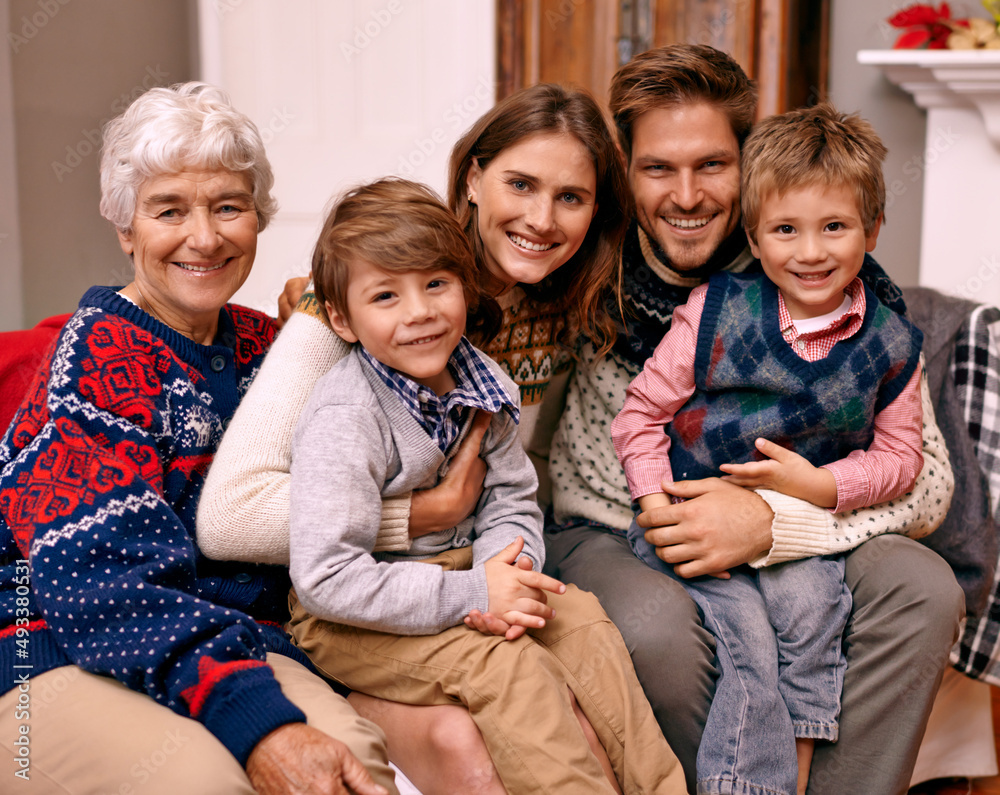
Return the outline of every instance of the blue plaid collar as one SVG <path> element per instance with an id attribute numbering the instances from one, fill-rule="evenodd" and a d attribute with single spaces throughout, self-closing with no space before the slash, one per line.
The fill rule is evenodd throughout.
<path id="1" fill-rule="evenodd" d="M 468 408 L 480 409 L 489 413 L 506 411 L 516 423 L 520 421 L 517 398 L 512 397 L 495 375 L 483 356 L 463 337 L 452 354 L 447 365 L 456 384 L 456 388 L 439 397 L 433 390 L 386 366 L 373 357 L 364 347 L 360 346 L 361 355 L 393 393 L 397 395 L 414 419 L 426 430 L 442 451 L 446 452 L 459 433 Z"/>

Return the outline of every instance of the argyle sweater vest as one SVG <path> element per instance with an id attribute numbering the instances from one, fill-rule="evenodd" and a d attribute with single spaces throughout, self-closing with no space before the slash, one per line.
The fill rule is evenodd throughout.
<path id="1" fill-rule="evenodd" d="M 713 260 L 697 271 L 681 274 L 668 268 L 665 255 L 633 223 L 622 249 L 623 295 L 626 323 L 611 353 L 598 359 L 594 346 L 587 340 L 581 340 L 577 365 L 570 380 L 565 405 L 553 442 L 550 462 L 555 520 L 568 525 L 580 519 L 624 533 L 634 515 L 625 477 L 611 442 L 610 425 L 623 406 L 627 386 L 638 374 L 670 326 L 675 307 L 686 302 L 691 290 L 714 273 L 722 271 L 761 273 L 760 263 L 752 258 L 741 230 L 722 245 Z M 906 313 L 900 290 L 867 253 L 859 276 L 881 301 L 899 314 Z"/>
<path id="2" fill-rule="evenodd" d="M 861 328 L 853 336 L 837 343 L 826 357 L 813 362 L 800 358 L 782 336 L 779 319 L 779 295 L 775 285 L 765 278 L 744 275 L 722 274 L 712 276 L 698 333 L 695 361 L 695 392 L 666 428 L 671 440 L 671 466 L 676 480 L 687 480 L 718 476 L 720 463 L 741 463 L 759 458 L 753 441 L 761 436 L 795 451 L 817 466 L 845 457 L 851 450 L 866 449 L 873 440 L 874 417 L 898 396 L 917 368 L 923 333 L 887 307 L 866 287 L 866 309 Z"/>

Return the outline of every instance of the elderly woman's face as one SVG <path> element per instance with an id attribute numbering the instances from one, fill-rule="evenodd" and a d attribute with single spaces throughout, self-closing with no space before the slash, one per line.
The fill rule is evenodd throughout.
<path id="1" fill-rule="evenodd" d="M 133 255 L 136 282 L 147 310 L 172 327 L 197 339 L 189 330 L 214 333 L 219 310 L 245 281 L 251 269 L 256 251 L 258 222 L 248 176 L 227 171 L 194 171 L 166 174 L 148 179 L 140 189 L 131 231 L 118 233 L 125 254 Z"/>

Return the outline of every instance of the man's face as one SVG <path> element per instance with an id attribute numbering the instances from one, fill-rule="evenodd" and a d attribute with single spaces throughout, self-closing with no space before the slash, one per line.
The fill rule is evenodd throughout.
<path id="1" fill-rule="evenodd" d="M 639 116 L 632 128 L 632 155 L 629 167 L 629 182 L 635 200 L 639 224 L 668 256 L 671 265 L 677 270 L 688 271 L 704 265 L 740 222 L 740 187 L 739 146 L 726 115 L 710 103 L 698 102 L 671 107 L 653 109 Z"/>

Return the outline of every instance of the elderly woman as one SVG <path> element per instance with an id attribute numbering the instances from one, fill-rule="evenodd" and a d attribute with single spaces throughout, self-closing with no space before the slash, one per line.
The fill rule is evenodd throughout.
<path id="1" fill-rule="evenodd" d="M 195 545 L 195 510 L 205 477 L 223 431 L 276 333 L 269 317 L 227 303 L 252 270 L 258 235 L 275 211 L 272 174 L 257 130 L 218 90 L 199 83 L 149 91 L 104 130 L 101 213 L 115 225 L 122 249 L 133 261 L 136 278 L 124 288 L 94 287 L 85 294 L 0 445 L 0 740 L 14 756 L 14 774 L 59 792 L 174 793 L 396 792 L 380 730 L 360 717 L 316 675 L 283 633 L 289 585 L 285 568 L 209 561 Z"/>

